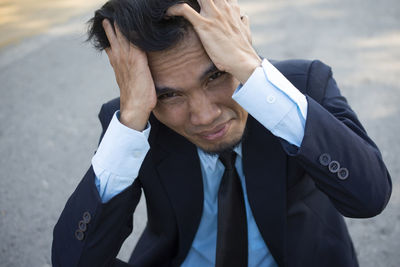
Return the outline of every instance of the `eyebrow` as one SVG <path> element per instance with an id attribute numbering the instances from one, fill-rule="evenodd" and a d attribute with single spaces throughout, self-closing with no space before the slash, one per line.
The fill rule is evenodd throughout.
<path id="1" fill-rule="evenodd" d="M 169 87 L 161 87 L 155 86 L 156 94 L 158 96 L 166 93 L 173 92 L 177 91 L 178 89 L 173 88 Z"/>
<path id="2" fill-rule="evenodd" d="M 202 81 L 206 78 L 212 73 L 213 73 L 220 70 L 217 68 L 213 62 L 211 62 L 211 63 L 207 69 L 201 74 L 199 80 Z M 176 91 L 180 89 L 164 86 L 158 87 L 160 86 L 155 85 L 156 93 L 158 97 L 159 95 L 171 92 L 175 92 Z"/>
<path id="3" fill-rule="evenodd" d="M 210 65 L 205 71 L 204 71 L 200 77 L 200 80 L 204 80 L 208 75 L 217 71 L 219 71 L 219 70 L 212 61 Z"/>

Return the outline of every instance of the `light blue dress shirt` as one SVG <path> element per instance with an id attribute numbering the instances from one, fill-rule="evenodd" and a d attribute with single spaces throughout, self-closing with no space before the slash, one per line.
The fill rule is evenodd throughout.
<path id="1" fill-rule="evenodd" d="M 193 242 L 191 249 L 182 266 L 194 267 L 215 266 L 217 231 L 218 199 L 218 191 L 220 182 L 225 168 L 216 155 L 210 155 L 198 148 L 198 152 L 201 163 L 201 168 L 203 180 L 204 194 L 203 212 L 199 227 Z M 241 144 L 233 150 L 237 153 L 235 166 L 242 184 L 246 210 L 248 233 L 248 266 L 277 266 L 264 241 L 262 238 L 251 211 L 248 201 L 245 181 L 242 163 L 242 151 Z"/>
<path id="2" fill-rule="evenodd" d="M 277 136 L 284 139 L 295 146 L 300 147 L 303 138 L 308 105 L 305 96 L 292 85 L 268 60 L 264 59 L 260 67 L 256 68 L 248 80 L 244 85 L 237 88 L 232 97 L 237 102 L 267 129 Z M 102 201 L 106 202 L 129 186 L 137 176 L 142 163 L 150 147 L 147 140 L 151 129 L 149 124 L 143 132 L 136 131 L 125 126 L 118 121 L 118 110 L 114 115 L 96 153 L 92 159 L 92 164 L 96 177 L 95 182 Z M 215 262 L 217 227 L 217 194 L 220 181 L 224 171 L 224 167 L 217 157 L 207 154 L 198 148 L 198 154 L 200 159 L 204 190 L 203 212 L 200 224 L 190 250 L 182 266 L 214 266 Z M 243 172 L 241 144 L 234 149 L 238 155 L 235 163 L 243 188 L 248 226 L 248 232 L 249 266 L 277 266 L 262 237 L 256 224 L 248 203 L 245 180 Z"/>

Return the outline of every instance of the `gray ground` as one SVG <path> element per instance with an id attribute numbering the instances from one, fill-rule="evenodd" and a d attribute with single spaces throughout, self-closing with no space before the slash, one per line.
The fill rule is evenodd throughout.
<path id="1" fill-rule="evenodd" d="M 100 131 L 97 115 L 101 103 L 119 94 L 112 71 L 104 54 L 98 54 L 88 45 L 81 43 L 84 39 L 83 24 L 88 18 L 89 14 L 83 14 L 66 23 L 55 27 L 44 34 L 28 39 L 17 45 L 0 49 L 0 239 L 0 266 L 51 266 L 50 253 L 53 227 L 66 201 L 89 166 L 91 157 L 95 151 Z M 358 253 L 361 266 L 400 266 L 400 257 L 398 253 L 400 246 L 400 184 L 398 176 L 400 172 L 399 156 L 400 96 L 400 3 L 396 0 L 377 1 L 367 0 L 310 0 L 280 1 L 253 0 L 241 1 L 251 20 L 254 33 L 254 43 L 260 53 L 269 58 L 280 59 L 293 58 L 320 59 L 332 66 L 339 85 L 371 136 L 379 146 L 393 179 L 393 192 L 391 200 L 385 211 L 376 218 L 360 220 L 347 220 Z M 144 207 L 142 203 L 135 217 L 135 236 L 143 228 L 146 218 Z M 121 251 L 120 258 L 126 259 L 136 239 L 130 237 Z"/>

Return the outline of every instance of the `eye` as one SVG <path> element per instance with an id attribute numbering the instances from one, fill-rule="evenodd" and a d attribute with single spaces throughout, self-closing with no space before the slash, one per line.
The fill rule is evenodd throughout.
<path id="1" fill-rule="evenodd" d="M 209 77 L 208 81 L 212 81 L 218 78 L 226 73 L 227 72 L 221 71 L 217 71 L 219 72 L 216 72 Z"/>
<path id="2" fill-rule="evenodd" d="M 178 95 L 177 93 L 173 92 L 167 92 L 169 93 L 165 93 L 163 94 L 158 96 L 157 98 L 160 100 L 161 100 L 174 97 Z"/>

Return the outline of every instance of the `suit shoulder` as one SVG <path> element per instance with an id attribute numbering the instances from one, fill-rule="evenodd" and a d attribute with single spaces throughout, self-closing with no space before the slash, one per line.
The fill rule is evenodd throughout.
<path id="1" fill-rule="evenodd" d="M 119 98 L 115 98 L 103 104 L 98 115 L 98 116 L 103 128 L 103 132 L 107 128 L 115 112 L 120 109 L 120 98 L 118 97 Z"/>
<path id="2" fill-rule="evenodd" d="M 101 140 L 111 121 L 113 116 L 117 110 L 120 110 L 120 98 L 118 97 L 113 99 L 112 99 L 102 105 L 98 116 L 102 126 L 103 130 L 103 132 L 100 139 Z M 153 140 L 153 136 L 156 131 L 157 128 L 158 130 L 159 123 L 158 121 L 153 114 L 150 114 L 149 121 L 151 125 L 152 129 L 151 133 L 150 134 L 149 141 Z"/>
<path id="3" fill-rule="evenodd" d="M 284 60 L 280 61 L 274 60 L 270 60 L 271 64 L 273 64 L 280 72 L 286 76 L 291 75 L 307 75 L 309 69 L 313 61 L 309 60 L 301 59 L 291 59 L 289 60 Z"/>
<path id="4" fill-rule="evenodd" d="M 286 76 L 295 75 L 310 75 L 310 72 L 316 71 L 318 70 L 327 72 L 331 72 L 331 68 L 320 60 L 315 60 L 295 59 L 291 59 L 289 60 L 284 60 L 280 61 L 274 60 L 269 60 L 278 70 Z"/>
<path id="5" fill-rule="evenodd" d="M 270 61 L 291 83 L 303 93 L 307 93 L 310 84 L 315 84 L 315 80 L 319 81 L 319 84 L 326 82 L 327 78 L 331 76 L 331 68 L 319 60 L 290 59 L 281 61 L 271 60 Z"/>
<path id="6" fill-rule="evenodd" d="M 111 100 L 110 100 L 102 105 L 100 112 L 100 114 L 109 114 L 113 115 L 115 112 L 116 111 L 120 109 L 120 98 L 118 97 Z"/>

